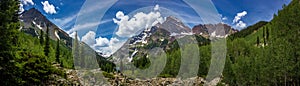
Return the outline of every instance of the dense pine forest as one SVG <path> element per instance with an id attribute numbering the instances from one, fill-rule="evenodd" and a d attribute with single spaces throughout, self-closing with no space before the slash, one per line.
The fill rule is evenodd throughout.
<path id="1" fill-rule="evenodd" d="M 284 5 L 282 10 L 279 11 L 278 14 L 274 14 L 273 20 L 266 24 L 258 28 L 257 30 L 253 29 L 250 34 L 241 38 L 233 36 L 233 40 L 228 40 L 228 48 L 227 59 L 225 69 L 223 73 L 224 77 L 224 82 L 228 83 L 231 85 L 290 85 L 295 86 L 299 85 L 300 75 L 299 69 L 300 63 L 299 61 L 300 57 L 299 45 L 300 39 L 300 22 L 298 21 L 300 18 L 300 4 L 299 0 L 293 0 L 288 6 Z M 258 23 L 258 27 L 262 24 Z M 248 29 L 256 26 L 253 26 L 246 29 Z"/>

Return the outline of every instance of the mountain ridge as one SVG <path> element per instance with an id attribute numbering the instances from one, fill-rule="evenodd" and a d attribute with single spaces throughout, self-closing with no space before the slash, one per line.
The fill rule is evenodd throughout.
<path id="1" fill-rule="evenodd" d="M 171 16 L 167 17 L 165 22 L 156 24 L 156 25 L 146 29 L 139 34 L 128 39 L 120 49 L 113 53 L 110 57 L 112 62 L 121 62 L 118 60 L 126 58 L 124 62 L 131 62 L 132 60 L 137 54 L 146 53 L 145 50 L 157 47 L 163 48 L 165 50 L 169 50 L 175 48 L 173 43 L 177 41 L 175 40 L 187 36 L 192 35 L 196 35 L 197 38 L 200 45 L 205 44 L 207 40 L 208 41 L 210 36 L 216 37 L 218 38 L 222 38 L 226 37 L 231 34 L 238 32 L 238 31 L 229 26 L 230 25 L 220 23 L 215 25 L 213 24 L 200 24 L 195 26 L 191 29 L 185 25 L 182 21 L 175 17 Z M 203 32 L 205 34 L 199 34 Z M 203 26 L 199 28 L 198 26 Z M 212 33 L 214 33 L 214 36 L 213 35 Z M 176 42 L 175 44 L 176 47 Z"/>
<path id="2" fill-rule="evenodd" d="M 30 8 L 32 9 L 27 10 L 22 13 L 21 13 L 20 17 L 20 21 L 23 23 L 23 27 L 20 29 L 24 31 L 35 32 L 33 33 L 28 33 L 34 36 L 38 36 L 41 35 L 40 30 L 46 32 L 47 28 L 49 28 L 49 35 L 51 39 L 55 40 L 59 39 L 64 42 L 67 46 L 71 47 L 72 43 L 72 38 L 64 31 L 45 17 L 40 11 L 34 8 Z"/>
<path id="3" fill-rule="evenodd" d="M 211 37 L 209 36 L 214 36 L 223 38 L 235 33 L 239 31 L 226 24 L 222 23 L 217 23 L 219 24 L 201 24 L 197 25 L 192 28 L 192 32 L 195 34 L 199 34 L 204 37 L 207 38 Z"/>

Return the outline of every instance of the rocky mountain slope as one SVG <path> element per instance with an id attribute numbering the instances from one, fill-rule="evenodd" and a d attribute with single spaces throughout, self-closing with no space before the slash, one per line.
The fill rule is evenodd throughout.
<path id="1" fill-rule="evenodd" d="M 46 18 L 41 12 L 34 8 L 31 8 L 31 9 L 24 11 L 20 16 L 20 18 L 19 18 L 22 23 L 22 25 L 21 30 L 34 36 L 38 36 L 41 35 L 40 30 L 44 31 L 45 33 L 43 34 L 47 34 L 46 33 L 47 25 L 49 29 L 49 34 L 51 39 L 55 40 L 59 39 L 64 42 L 67 46 L 71 47 L 72 42 L 72 38 L 65 32 L 53 23 Z"/>
<path id="2" fill-rule="evenodd" d="M 171 33 L 188 33 L 192 30 L 190 28 L 185 25 L 184 24 L 182 21 L 175 17 L 171 16 L 170 16 L 166 18 L 166 21 L 161 24 L 159 24 L 155 25 L 159 28 L 162 28 L 166 30 Z"/>
<path id="3" fill-rule="evenodd" d="M 166 49 L 169 43 L 171 43 L 175 38 L 173 37 L 180 37 L 186 35 L 190 33 L 190 28 L 185 25 L 178 19 L 172 16 L 166 18 L 166 21 L 161 24 L 159 23 L 156 25 L 150 28 L 148 28 L 143 31 L 139 34 L 128 39 L 128 41 L 117 51 L 112 55 L 112 61 L 115 62 L 119 62 L 120 59 L 126 58 L 124 62 L 131 62 L 133 58 L 134 57 L 139 53 L 143 53 L 145 50 L 150 49 L 156 47 L 160 47 Z M 139 48 L 139 49 L 137 48 L 138 46 Z"/>
<path id="4" fill-rule="evenodd" d="M 194 34 L 198 34 L 204 37 L 208 38 L 210 36 L 216 37 L 220 37 L 222 38 L 226 37 L 231 34 L 238 32 L 239 31 L 232 28 L 232 27 L 226 24 L 220 23 L 218 24 L 201 24 L 197 25 L 192 28 L 192 31 Z"/>

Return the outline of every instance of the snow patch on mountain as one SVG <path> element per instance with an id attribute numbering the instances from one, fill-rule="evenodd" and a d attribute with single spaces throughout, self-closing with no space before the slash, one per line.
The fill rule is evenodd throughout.
<path id="1" fill-rule="evenodd" d="M 31 22 L 40 29 L 42 30 L 43 28 L 34 21 Z"/>
<path id="2" fill-rule="evenodd" d="M 136 48 L 135 50 L 131 55 L 129 59 L 128 57 L 128 61 L 131 62 L 132 62 L 134 56 L 137 54 L 138 50 Z"/>
<path id="3" fill-rule="evenodd" d="M 59 41 L 60 39 L 60 38 L 57 32 L 57 30 L 55 30 L 55 36 L 56 36 Z"/>
<path id="4" fill-rule="evenodd" d="M 155 30 L 157 28 L 153 27 L 150 27 L 152 28 L 148 28 L 143 31 L 138 35 L 132 37 L 132 39 L 129 44 L 132 45 L 139 43 L 146 44 L 148 43 L 146 39 L 148 37 L 150 37 Z"/>

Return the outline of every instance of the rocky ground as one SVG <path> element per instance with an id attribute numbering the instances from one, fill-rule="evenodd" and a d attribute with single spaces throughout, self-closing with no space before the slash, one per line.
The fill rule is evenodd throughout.
<path id="1" fill-rule="evenodd" d="M 160 77 L 149 79 L 143 80 L 136 78 L 138 79 L 132 79 L 122 75 L 123 74 L 115 74 L 114 77 L 116 78 L 112 79 L 109 79 L 110 84 L 114 86 L 203 86 L 201 85 L 213 86 L 217 85 L 221 79 L 222 78 L 216 78 L 209 82 L 207 82 L 204 78 L 200 77 L 194 77 L 186 79 L 174 78 L 160 78 Z M 221 84 L 225 85 L 227 84 L 223 83 Z"/>
<path id="2" fill-rule="evenodd" d="M 62 86 L 81 86 L 81 83 L 78 81 L 80 81 L 78 76 L 77 75 L 76 71 L 73 69 L 69 69 L 63 68 L 59 65 L 61 64 L 54 64 L 52 65 L 59 69 L 65 71 L 65 75 L 64 77 L 60 76 L 59 76 L 55 74 L 52 75 L 52 78 L 54 78 L 54 80 L 50 80 L 46 83 L 45 84 L 45 85 L 50 86 L 59 86 L 57 85 Z"/>
<path id="3" fill-rule="evenodd" d="M 135 79 L 127 77 L 120 73 L 110 73 L 114 76 L 110 78 L 103 78 L 102 72 L 98 69 L 90 70 L 87 71 L 81 70 L 68 69 L 62 68 L 58 65 L 60 64 L 55 64 L 56 67 L 65 71 L 66 72 L 66 76 L 65 78 L 55 75 L 52 76 L 56 78 L 56 81 L 49 82 L 48 86 L 49 85 L 55 86 L 56 85 L 62 85 L 81 86 L 81 85 L 88 86 L 94 85 L 107 86 L 154 86 L 200 86 L 205 85 L 210 86 L 214 86 L 218 84 L 220 82 L 221 78 L 216 78 L 209 82 L 207 82 L 204 78 L 200 77 L 193 77 L 185 79 L 177 78 L 162 78 L 160 77 L 148 79 L 143 79 L 135 78 Z M 226 85 L 225 83 L 221 83 L 222 85 Z M 96 77 L 96 76 L 100 76 L 101 77 Z"/>

